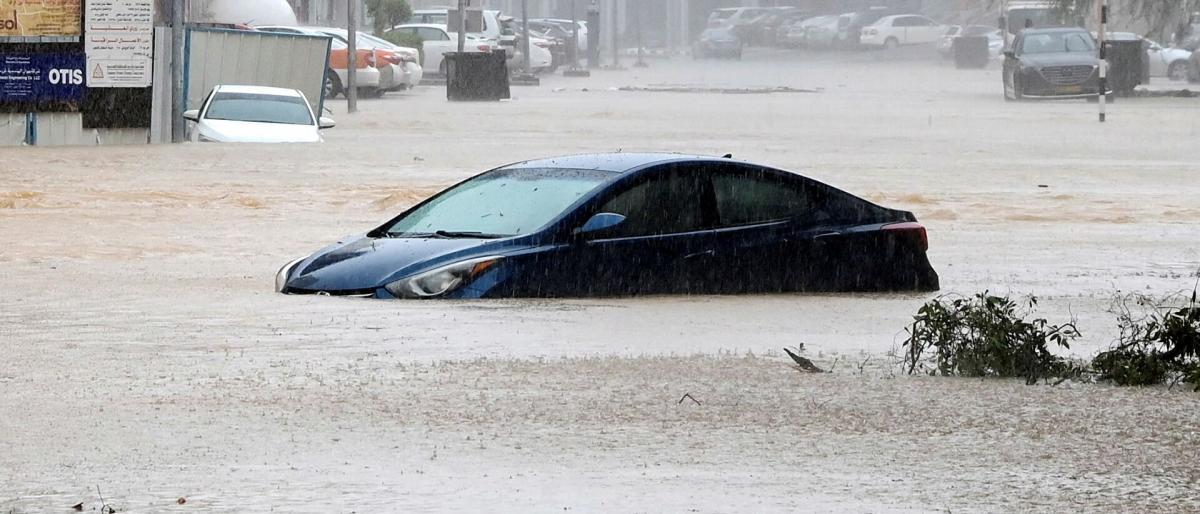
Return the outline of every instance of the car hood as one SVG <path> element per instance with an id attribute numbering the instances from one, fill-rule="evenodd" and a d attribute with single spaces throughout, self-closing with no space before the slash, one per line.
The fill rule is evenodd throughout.
<path id="1" fill-rule="evenodd" d="M 457 259 L 444 259 L 456 253 L 464 253 L 462 258 L 466 259 L 473 255 L 472 249 L 495 246 L 496 240 L 458 238 L 454 239 L 434 238 L 374 238 L 356 236 L 320 250 L 308 257 L 296 267 L 287 283 L 287 287 L 311 291 L 357 291 L 375 289 L 397 279 L 442 263 L 449 264 Z"/>
<path id="2" fill-rule="evenodd" d="M 1026 65 L 1038 67 L 1070 65 L 1098 65 L 1098 56 L 1089 53 L 1077 52 L 1063 52 L 1059 53 L 1049 53 L 1025 54 L 1021 56 L 1021 61 Z"/>
<path id="3" fill-rule="evenodd" d="M 275 123 L 266 123 L 204 119 L 199 125 L 199 133 L 202 137 L 219 142 L 276 143 L 289 143 L 320 142 L 322 139 L 316 127 L 312 126 Z"/>

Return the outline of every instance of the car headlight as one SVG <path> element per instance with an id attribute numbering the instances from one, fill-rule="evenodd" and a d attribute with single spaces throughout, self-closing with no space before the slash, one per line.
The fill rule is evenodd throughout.
<path id="1" fill-rule="evenodd" d="M 286 287 L 286 283 L 292 271 L 295 267 L 306 258 L 302 257 L 294 260 L 284 265 L 277 273 L 275 279 L 275 292 L 282 293 Z"/>
<path id="2" fill-rule="evenodd" d="M 467 284 L 499 262 L 502 256 L 491 256 L 458 262 L 395 281 L 385 285 L 385 289 L 394 296 L 401 298 L 428 298 L 444 295 Z"/>

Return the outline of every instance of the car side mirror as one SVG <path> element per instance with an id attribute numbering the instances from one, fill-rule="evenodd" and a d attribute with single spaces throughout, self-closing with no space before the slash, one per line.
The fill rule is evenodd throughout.
<path id="1" fill-rule="evenodd" d="M 1004 52 L 1004 56 L 1007 58 L 1011 58 L 1015 59 L 1016 58 L 1015 53 L 1013 50 L 1007 50 L 1005 51 Z"/>
<path id="2" fill-rule="evenodd" d="M 199 121 L 199 109 L 191 109 L 193 110 L 188 110 L 183 113 L 183 118 L 190 121 L 197 122 Z"/>
<path id="3" fill-rule="evenodd" d="M 336 124 L 335 120 L 327 117 L 319 117 L 319 123 L 318 128 L 324 130 L 322 129 L 326 129 L 335 128 Z"/>
<path id="4" fill-rule="evenodd" d="M 626 216 L 614 213 L 602 212 L 594 215 L 581 227 L 575 231 L 575 235 L 580 236 L 591 234 L 594 235 L 613 228 L 619 225 L 625 221 Z"/>

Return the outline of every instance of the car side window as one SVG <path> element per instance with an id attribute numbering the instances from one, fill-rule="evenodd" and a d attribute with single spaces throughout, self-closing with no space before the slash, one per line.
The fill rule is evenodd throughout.
<path id="1" fill-rule="evenodd" d="M 912 20 L 913 26 L 927 27 L 934 26 L 934 24 L 931 19 L 920 17 L 913 17 Z"/>
<path id="2" fill-rule="evenodd" d="M 720 226 L 728 227 L 775 221 L 804 216 L 823 216 L 824 208 L 818 192 L 800 180 L 790 180 L 767 171 L 756 169 L 737 169 L 712 176 L 712 184 Z"/>
<path id="3" fill-rule="evenodd" d="M 707 228 L 702 211 L 703 187 L 700 175 L 679 169 L 659 172 L 648 179 L 618 194 L 606 202 L 598 211 L 620 214 L 626 217 L 625 221 L 617 226 L 611 237 L 634 237 L 691 232 Z"/>

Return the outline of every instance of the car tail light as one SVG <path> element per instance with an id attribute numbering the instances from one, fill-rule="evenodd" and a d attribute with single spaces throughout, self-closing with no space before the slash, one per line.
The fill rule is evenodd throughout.
<path id="1" fill-rule="evenodd" d="M 391 64 L 399 64 L 403 62 L 402 58 L 398 55 L 394 53 L 386 54 L 386 60 Z"/>
<path id="2" fill-rule="evenodd" d="M 490 52 L 491 48 L 489 44 L 477 44 L 477 49 L 482 52 Z"/>
<path id="3" fill-rule="evenodd" d="M 881 230 L 892 232 L 900 232 L 909 233 L 914 236 L 919 242 L 922 251 L 927 251 L 929 246 L 928 241 L 927 229 L 922 224 L 915 222 L 901 222 L 884 225 Z"/>

